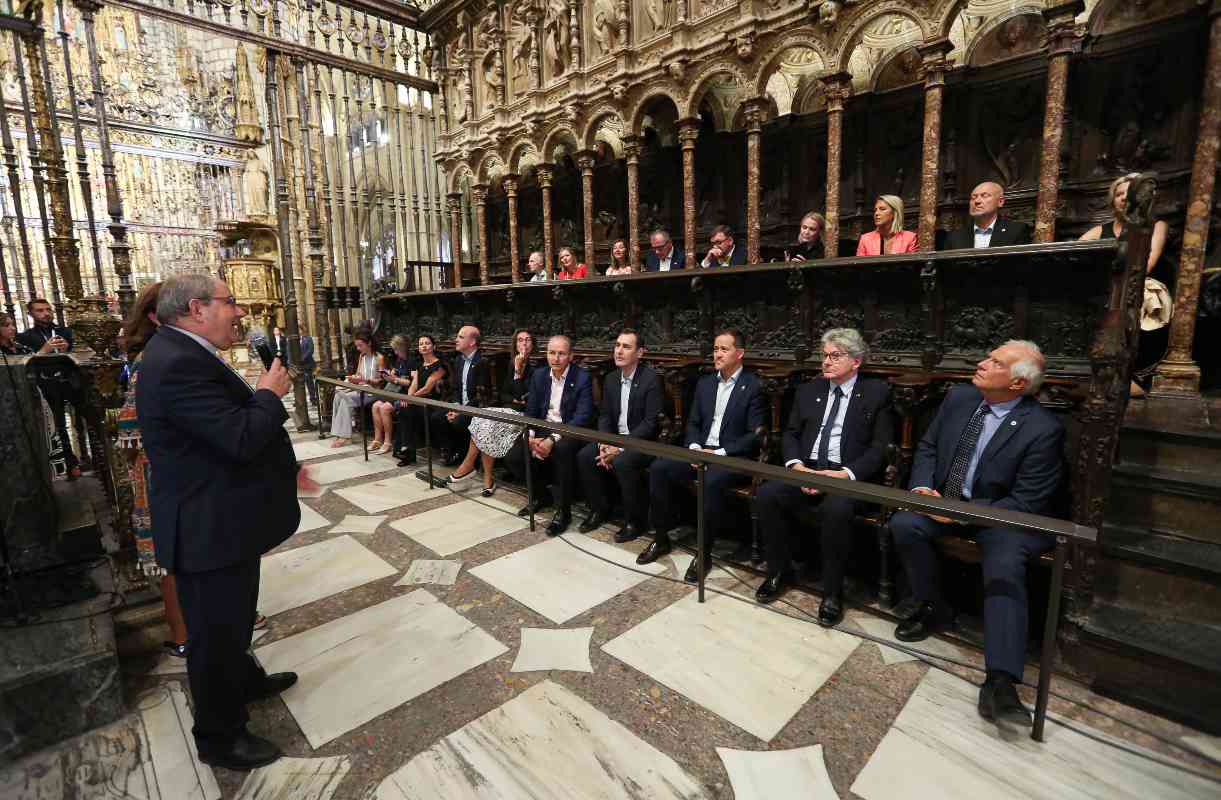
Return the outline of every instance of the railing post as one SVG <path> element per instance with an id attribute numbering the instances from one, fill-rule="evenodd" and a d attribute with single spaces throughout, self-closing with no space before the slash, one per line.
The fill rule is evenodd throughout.
<path id="1" fill-rule="evenodd" d="M 529 519 L 530 529 L 532 532 L 536 530 L 535 515 L 533 481 L 531 459 L 531 452 L 528 445 L 529 437 L 528 428 L 523 426 L 522 431 L 523 451 L 525 462 L 525 474 L 527 490 L 527 506 L 529 510 Z"/>
<path id="2" fill-rule="evenodd" d="M 365 394 L 364 390 L 359 392 L 359 405 L 356 411 L 358 421 L 360 421 L 362 430 L 362 445 L 364 453 L 364 459 L 367 463 L 369 457 L 368 448 L 368 425 L 365 425 L 363 419 L 363 410 L 365 405 L 364 400 Z"/>
<path id="3" fill-rule="evenodd" d="M 423 406 L 423 412 L 424 442 L 427 453 L 427 470 L 429 491 L 436 487 L 435 484 L 433 460 L 433 452 L 431 444 L 429 409 Z"/>
<path id="4" fill-rule="evenodd" d="M 697 550 L 698 602 L 702 604 L 705 600 L 705 588 L 706 572 L 705 568 L 706 546 L 705 492 L 705 479 L 707 466 L 702 463 L 696 466 L 697 477 Z"/>
<path id="5" fill-rule="evenodd" d="M 1044 731 L 1058 629 L 1060 605 L 1066 552 L 1067 537 L 1057 535 L 1054 556 L 1053 571 L 1040 662 L 1040 668 L 1034 719 L 1031 738 L 1040 742 L 1044 742 Z"/>

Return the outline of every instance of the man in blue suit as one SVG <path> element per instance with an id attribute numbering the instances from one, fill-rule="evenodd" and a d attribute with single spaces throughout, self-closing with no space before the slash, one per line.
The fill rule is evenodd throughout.
<path id="1" fill-rule="evenodd" d="M 685 254 L 683 250 L 672 242 L 669 232 L 660 228 L 653 231 L 650 235 L 651 250 L 645 256 L 644 270 L 649 272 L 660 271 L 664 272 L 680 270 L 685 268 Z"/>
<path id="2" fill-rule="evenodd" d="M 732 229 L 726 225 L 719 225 L 713 229 L 710 239 L 711 247 L 699 266 L 706 268 L 742 265 L 746 264 L 746 249 L 736 247 Z"/>
<path id="3" fill-rule="evenodd" d="M 742 367 L 745 350 L 745 339 L 737 330 L 725 330 L 716 336 L 713 351 L 714 374 L 702 377 L 697 386 L 692 411 L 686 427 L 684 443 L 688 448 L 707 451 L 718 455 L 751 458 L 757 454 L 760 445 L 757 429 L 765 424 L 766 402 L 758 376 Z M 695 477 L 695 466 L 681 460 L 659 459 L 650 466 L 650 502 L 655 538 L 638 557 L 637 564 L 649 564 L 672 550 L 669 531 L 678 524 L 678 501 L 681 484 Z M 728 491 L 736 484 L 747 482 L 748 476 L 717 467 L 708 467 L 705 478 L 705 516 L 709 553 L 719 528 L 729 516 Z M 687 582 L 698 582 L 700 565 L 694 560 L 684 577 Z M 711 564 L 709 559 L 702 567 L 706 573 Z"/>
<path id="4" fill-rule="evenodd" d="M 991 352 L 978 366 L 971 385 L 956 386 L 950 391 L 915 453 L 910 484 L 914 493 L 1036 514 L 1050 514 L 1062 477 L 1064 427 L 1034 397 L 1043 380 L 1045 358 L 1034 342 L 1012 340 Z M 979 697 L 978 711 L 985 719 L 1029 725 L 1032 719 L 1015 691 L 1023 675 L 1027 634 L 1026 562 L 1054 546 L 1049 536 L 1002 527 L 971 529 L 981 549 L 984 585 L 985 657 L 987 676 Z M 917 612 L 897 627 L 895 637 L 904 642 L 920 641 L 951 622 L 953 615 L 941 593 L 937 557 L 930 540 L 957 530 L 950 519 L 903 511 L 893 517 L 889 525 L 916 598 L 922 603 Z"/>
<path id="5" fill-rule="evenodd" d="M 547 348 L 548 371 L 537 370 L 532 377 L 525 414 L 529 417 L 580 427 L 588 427 L 594 420 L 592 381 L 587 371 L 571 364 L 571 339 L 564 334 L 550 337 Z M 529 453 L 534 488 L 555 483 L 557 511 L 547 529 L 548 536 L 555 536 L 565 531 L 572 522 L 571 506 L 578 481 L 577 455 L 584 442 L 547 431 L 531 429 L 518 439 L 503 461 L 518 480 L 525 480 L 525 459 Z M 536 489 L 536 493 L 518 513 L 526 517 L 551 503 L 546 489 Z"/>

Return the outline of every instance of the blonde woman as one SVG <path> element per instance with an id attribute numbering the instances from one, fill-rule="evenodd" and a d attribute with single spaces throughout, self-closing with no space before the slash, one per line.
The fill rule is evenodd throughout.
<path id="1" fill-rule="evenodd" d="M 917 251 L 917 235 L 913 232 L 904 230 L 904 204 L 900 197 L 893 195 L 881 195 L 876 199 L 874 213 L 875 230 L 863 234 L 858 243 L 856 256 L 873 256 L 889 254 L 912 253 Z"/>

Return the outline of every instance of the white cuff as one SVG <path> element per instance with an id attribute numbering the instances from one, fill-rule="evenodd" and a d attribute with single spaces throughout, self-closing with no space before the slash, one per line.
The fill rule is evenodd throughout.
<path id="1" fill-rule="evenodd" d="M 933 491 L 928 487 L 913 487 L 910 491 L 914 493 L 921 489 L 923 489 L 926 491 Z"/>
<path id="2" fill-rule="evenodd" d="M 722 456 L 727 456 L 725 448 L 718 448 L 712 452 L 717 455 Z"/>
<path id="3" fill-rule="evenodd" d="M 795 464 L 801 464 L 803 463 L 801 459 L 792 459 L 785 462 L 784 466 L 787 468 L 791 468 Z"/>
<path id="4" fill-rule="evenodd" d="M 841 467 L 848 475 L 850 480 L 856 481 L 855 475 L 850 469 L 846 467 Z"/>
<path id="5" fill-rule="evenodd" d="M 695 443 L 693 443 L 689 445 L 689 449 L 698 450 L 703 449 L 700 444 Z"/>

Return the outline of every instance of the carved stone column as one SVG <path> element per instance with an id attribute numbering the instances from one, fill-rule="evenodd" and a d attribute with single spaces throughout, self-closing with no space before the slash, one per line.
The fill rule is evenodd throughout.
<path id="1" fill-rule="evenodd" d="M 695 147 L 699 134 L 699 119 L 684 119 L 679 122 L 678 131 L 682 152 L 684 229 L 684 246 L 686 258 L 686 268 L 694 268 L 696 262 L 695 255 L 696 246 L 695 191 Z"/>
<path id="2" fill-rule="evenodd" d="M 1180 263 L 1176 278 L 1174 314 L 1170 324 L 1169 347 L 1166 357 L 1159 365 L 1153 379 L 1153 394 L 1174 396 L 1199 396 L 1200 369 L 1191 356 L 1199 297 L 1199 289 L 1213 206 L 1218 152 L 1221 141 L 1221 0 L 1211 0 L 1209 45 L 1204 77 L 1198 136 L 1192 171 Z"/>
<path id="3" fill-rule="evenodd" d="M 481 285 L 489 285 L 488 229 L 487 231 L 486 213 L 487 186 L 480 184 L 472 187 L 472 195 L 475 206 L 479 248 L 480 280 Z"/>
<path id="4" fill-rule="evenodd" d="M 844 102 L 848 95 L 851 85 L 851 75 L 845 71 L 824 75 L 821 80 L 826 99 L 827 121 L 827 135 L 826 208 L 825 212 L 826 229 L 822 234 L 826 258 L 837 258 L 840 226 L 840 196 L 842 153 L 842 130 Z"/>
<path id="5" fill-rule="evenodd" d="M 634 272 L 640 270 L 639 225 L 639 142 L 636 137 L 630 136 L 623 139 L 627 176 L 628 230 L 630 264 Z"/>
<path id="6" fill-rule="evenodd" d="M 589 271 L 593 275 L 595 255 L 593 236 L 593 177 L 594 155 L 592 151 L 582 151 L 577 154 L 576 161 L 581 173 L 582 185 L 582 201 L 584 236 L 584 259 Z"/>
<path id="7" fill-rule="evenodd" d="M 519 257 L 519 248 L 517 214 L 517 201 L 518 175 L 508 175 L 503 180 L 503 184 L 508 200 L 508 221 L 509 227 L 511 282 L 518 283 L 520 278 Z"/>
<path id="8" fill-rule="evenodd" d="M 747 202 L 746 216 L 747 252 L 747 263 L 751 264 L 758 263 L 760 259 L 760 237 L 761 233 L 760 210 L 760 153 L 762 125 L 766 117 L 767 106 L 764 100 L 756 99 L 749 102 L 745 109 L 747 162 L 746 166 Z"/>
<path id="9" fill-rule="evenodd" d="M 1048 32 L 1048 69 L 1046 87 L 1045 113 L 1038 188 L 1038 196 L 1035 218 L 1034 241 L 1042 243 L 1055 241 L 1055 224 L 1060 180 L 1061 148 L 1064 131 L 1065 105 L 1070 61 L 1073 54 L 1079 51 L 1081 39 L 1074 19 L 1085 9 L 1084 0 L 1070 0 L 1043 10 Z"/>
<path id="10" fill-rule="evenodd" d="M 447 204 L 450 214 L 450 229 L 451 249 L 453 268 L 453 284 L 451 288 L 460 288 L 462 284 L 462 261 L 461 250 L 462 246 L 461 233 L 461 193 L 449 193 L 447 197 Z"/>
<path id="11" fill-rule="evenodd" d="M 924 60 L 925 102 L 924 129 L 918 234 L 920 251 L 932 251 L 935 245 L 938 187 L 940 164 L 942 110 L 946 72 L 949 66 L 946 56 L 952 51 L 954 45 L 947 39 L 941 39 L 921 46 L 917 48 Z"/>
<path id="12" fill-rule="evenodd" d="M 554 279 L 554 246 L 551 211 L 551 191 L 552 169 L 550 165 L 541 165 L 536 168 L 536 176 L 541 189 L 541 198 L 543 221 L 544 251 L 544 257 L 547 280 Z"/>

